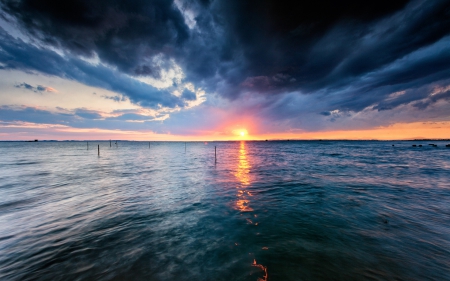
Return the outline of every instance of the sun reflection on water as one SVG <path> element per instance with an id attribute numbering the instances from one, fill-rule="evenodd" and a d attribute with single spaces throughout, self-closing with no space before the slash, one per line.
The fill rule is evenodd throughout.
<path id="1" fill-rule="evenodd" d="M 253 196 L 249 190 L 247 190 L 251 183 L 251 179 L 250 175 L 251 167 L 246 149 L 246 145 L 245 141 L 241 141 L 239 148 L 238 161 L 236 170 L 234 174 L 239 182 L 236 188 L 238 189 L 237 194 L 237 199 L 235 203 L 235 208 L 242 212 L 248 212 L 255 211 L 250 206 L 250 201 L 249 197 Z M 252 265 L 252 266 L 260 269 L 263 273 L 263 277 L 256 280 L 258 281 L 267 281 L 268 277 L 267 267 L 257 263 L 255 258 Z M 257 226 L 258 222 L 253 222 L 250 218 L 246 218 L 246 223 Z M 258 217 L 255 213 L 252 217 L 256 218 Z M 264 246 L 263 250 L 268 250 L 268 248 Z"/>
<path id="2" fill-rule="evenodd" d="M 243 142 L 240 142 L 239 157 L 238 166 L 235 175 L 241 183 L 243 185 L 249 185 L 250 183 L 250 179 L 249 174 L 251 166 L 250 165 L 247 159 L 247 153 L 245 145 L 245 142 L 241 141 Z"/>
<path id="3" fill-rule="evenodd" d="M 239 189 L 237 195 L 238 198 L 236 202 L 236 208 L 243 212 L 253 211 L 253 209 L 249 206 L 250 200 L 247 198 L 253 195 L 249 191 L 245 190 L 245 187 L 250 185 L 250 176 L 249 174 L 251 166 L 248 159 L 245 142 L 240 142 L 238 161 L 237 168 L 235 174 L 234 174 L 241 184 L 236 187 Z"/>

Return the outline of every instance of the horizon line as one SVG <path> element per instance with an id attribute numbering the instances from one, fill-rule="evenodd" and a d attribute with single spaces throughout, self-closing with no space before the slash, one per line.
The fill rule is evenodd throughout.
<path id="1" fill-rule="evenodd" d="M 253 139 L 231 140 L 126 140 L 114 139 L 102 140 L 98 139 L 78 140 L 71 140 L 69 139 L 63 140 L 45 139 L 41 140 L 37 139 L 29 140 L 0 140 L 0 142 L 90 142 L 88 141 L 97 142 L 107 142 L 111 141 L 132 142 L 195 142 L 232 142 L 251 141 L 255 142 L 278 141 L 450 141 L 450 138 L 426 138 L 422 139 L 395 139 L 387 140 L 381 139 L 267 139 L 263 140 L 259 139 Z"/>

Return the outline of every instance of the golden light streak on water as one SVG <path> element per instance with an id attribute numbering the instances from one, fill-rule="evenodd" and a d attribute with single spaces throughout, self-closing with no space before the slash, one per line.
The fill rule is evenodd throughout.
<path id="1" fill-rule="evenodd" d="M 246 186 L 250 184 L 250 179 L 249 174 L 251 166 L 249 163 L 246 148 L 245 143 L 243 140 L 241 143 L 240 141 L 240 146 L 238 158 L 239 158 L 237 169 L 235 175 L 237 177 L 241 184 Z"/>
<path id="2" fill-rule="evenodd" d="M 243 188 L 251 184 L 251 182 L 249 174 L 251 166 L 248 160 L 248 158 L 245 143 L 243 140 L 240 144 L 238 158 L 237 168 L 234 174 L 238 180 L 239 180 L 240 184 L 237 188 L 239 189 L 237 195 L 238 199 L 236 202 L 236 208 L 243 212 L 248 212 L 254 210 L 249 206 L 250 200 L 249 202 L 248 197 L 253 195 L 248 191 Z"/>

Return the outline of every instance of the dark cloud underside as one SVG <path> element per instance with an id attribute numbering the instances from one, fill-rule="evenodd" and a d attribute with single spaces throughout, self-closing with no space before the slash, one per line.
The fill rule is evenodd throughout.
<path id="1" fill-rule="evenodd" d="M 68 50 L 74 53 L 86 56 L 98 55 L 101 60 L 114 66 L 125 72 L 138 75 L 149 74 L 158 77 L 159 67 L 141 60 L 156 54 L 163 53 L 172 54 L 187 40 L 189 34 L 180 11 L 169 1 L 162 0 L 142 1 L 120 1 L 100 0 L 94 1 L 84 0 L 72 1 L 42 0 L 7 1 L 3 3 L 5 11 L 17 18 L 25 29 L 30 33 L 45 42 Z"/>

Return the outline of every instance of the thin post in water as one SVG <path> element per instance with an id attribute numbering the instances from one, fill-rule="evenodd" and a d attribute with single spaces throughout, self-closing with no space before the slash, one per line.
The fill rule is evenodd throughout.
<path id="1" fill-rule="evenodd" d="M 98 144 L 98 156 L 100 156 L 100 148 Z"/>

